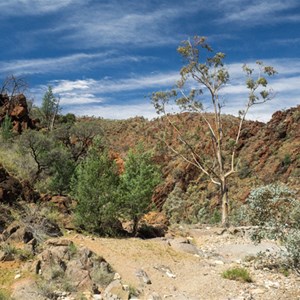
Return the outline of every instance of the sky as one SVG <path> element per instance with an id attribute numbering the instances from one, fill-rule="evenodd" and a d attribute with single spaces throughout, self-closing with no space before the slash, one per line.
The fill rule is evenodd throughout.
<path id="1" fill-rule="evenodd" d="M 205 36 L 213 49 L 226 54 L 225 62 L 230 74 L 230 80 L 221 93 L 225 104 L 223 109 L 224 113 L 235 114 L 244 107 L 247 97 L 242 69 L 244 62 L 252 66 L 258 59 L 274 67 L 279 72 L 269 83 L 277 95 L 272 101 L 256 107 L 249 113 L 248 118 L 267 122 L 275 111 L 289 108 L 300 104 L 300 0 L 292 0 L 129 0 L 0 0 L 0 81 L 11 74 L 24 78 L 29 84 L 28 97 L 34 99 L 34 104 L 39 106 L 48 86 L 52 86 L 54 92 L 60 99 L 62 113 L 70 113 L 116 119 L 143 116 L 150 119 L 157 116 L 149 96 L 156 91 L 171 89 L 180 77 L 179 72 L 184 63 L 176 50 L 180 43 L 196 35 Z M 209 102 L 204 98 L 205 109 L 212 110 Z"/>

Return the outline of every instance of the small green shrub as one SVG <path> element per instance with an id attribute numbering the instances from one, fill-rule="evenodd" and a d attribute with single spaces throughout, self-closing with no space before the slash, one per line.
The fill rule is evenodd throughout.
<path id="1" fill-rule="evenodd" d="M 169 220 L 171 224 L 177 224 L 181 223 L 192 224 L 200 223 L 205 224 L 217 224 L 221 222 L 221 213 L 218 207 L 212 206 L 212 202 L 209 200 L 211 196 L 208 191 L 202 191 L 200 185 L 190 184 L 185 192 L 179 185 L 175 185 L 174 189 L 168 196 L 163 206 L 163 210 Z"/>
<path id="2" fill-rule="evenodd" d="M 227 279 L 239 281 L 244 282 L 252 282 L 251 276 L 250 275 L 247 269 L 243 268 L 235 267 L 227 270 L 222 273 L 222 277 Z"/>
<path id="3" fill-rule="evenodd" d="M 1 249 L 5 254 L 6 255 L 11 255 L 13 256 L 18 254 L 18 249 L 14 246 L 8 243 L 5 243 L 1 245 Z"/>
<path id="4" fill-rule="evenodd" d="M 63 278 L 65 274 L 64 275 L 64 271 L 59 267 L 55 267 L 57 268 L 53 268 L 51 271 L 51 279 L 55 280 L 56 279 Z"/>
<path id="5" fill-rule="evenodd" d="M 37 284 L 39 294 L 43 296 L 47 299 L 56 299 L 57 297 L 56 292 L 55 294 L 56 287 L 53 282 L 43 281 L 38 281 Z"/>
<path id="6" fill-rule="evenodd" d="M 214 209 L 214 210 L 211 216 L 210 220 L 210 224 L 219 224 L 221 221 L 222 217 L 221 213 L 219 209 Z"/>
<path id="7" fill-rule="evenodd" d="M 68 249 L 69 252 L 71 256 L 72 257 L 76 256 L 76 255 L 78 251 L 78 250 L 75 244 L 73 242 L 69 244 Z"/>
<path id="8" fill-rule="evenodd" d="M 137 297 L 139 296 L 139 292 L 138 291 L 134 286 L 130 285 L 129 286 L 129 296 L 132 297 Z"/>
<path id="9" fill-rule="evenodd" d="M 1 289 L 0 290 L 0 300 L 11 300 L 11 298 L 7 292 Z"/>
<path id="10" fill-rule="evenodd" d="M 92 270 L 91 276 L 94 281 L 101 286 L 104 287 L 108 286 L 113 280 L 114 276 L 114 273 L 111 273 L 106 270 L 102 268 L 98 268 L 93 271 Z"/>
<path id="11" fill-rule="evenodd" d="M 282 256 L 286 258 L 286 264 L 300 273 L 300 201 L 295 198 L 295 192 L 291 191 L 287 186 L 276 184 L 271 184 L 252 190 L 247 200 L 247 204 L 241 210 L 242 215 L 247 222 L 252 225 L 257 226 L 257 229 L 253 231 L 251 238 L 258 243 L 265 238 L 277 240 L 285 247 L 286 251 L 282 251 Z"/>

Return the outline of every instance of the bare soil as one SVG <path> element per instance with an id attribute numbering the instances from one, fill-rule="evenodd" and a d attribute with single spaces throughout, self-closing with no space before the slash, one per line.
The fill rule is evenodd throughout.
<path id="1" fill-rule="evenodd" d="M 167 238 L 160 238 L 145 240 L 135 238 L 121 239 L 111 239 L 86 236 L 77 234 L 68 236 L 76 245 L 84 245 L 107 260 L 120 275 L 123 283 L 131 286 L 140 292 L 138 299 L 156 299 L 152 296 L 157 293 L 162 299 L 219 300 L 248 300 L 252 299 L 263 300 L 273 300 L 300 299 L 300 277 L 293 273 L 287 276 L 275 271 L 267 269 L 260 270 L 243 262 L 247 256 L 256 254 L 261 251 L 273 252 L 278 251 L 279 246 L 272 242 L 265 242 L 256 246 L 244 235 L 230 233 L 218 228 L 180 228 L 168 234 Z M 223 271 L 235 266 L 246 267 L 251 275 L 253 282 L 249 283 L 225 279 L 221 275 Z M 146 272 L 152 283 L 147 285 L 136 273 L 141 269 Z"/>

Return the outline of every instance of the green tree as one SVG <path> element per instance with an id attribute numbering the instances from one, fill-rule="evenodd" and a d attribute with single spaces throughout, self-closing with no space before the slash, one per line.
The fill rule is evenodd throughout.
<path id="1" fill-rule="evenodd" d="M 53 129 L 55 121 L 59 111 L 59 105 L 60 99 L 55 96 L 54 94 L 51 86 L 49 86 L 48 89 L 44 95 L 42 101 L 42 103 L 40 111 L 41 111 L 44 122 L 47 129 L 51 131 Z"/>
<path id="2" fill-rule="evenodd" d="M 84 230 L 102 235 L 110 235 L 114 234 L 114 230 L 117 220 L 117 211 L 116 194 L 119 180 L 117 172 L 117 168 L 113 160 L 110 159 L 107 151 L 98 151 L 99 144 L 97 142 L 89 151 L 86 157 L 76 168 L 71 187 L 71 194 L 76 199 L 77 203 L 75 210 L 75 217 L 77 225 Z"/>
<path id="3" fill-rule="evenodd" d="M 266 76 L 273 76 L 276 72 L 272 67 L 264 66 L 262 62 L 257 61 L 258 73 L 244 64 L 243 69 L 246 75 L 246 86 L 249 92 L 244 111 L 239 112 L 240 121 L 235 131 L 235 134 L 232 139 L 226 131 L 224 124 L 224 117 L 221 115 L 223 106 L 221 90 L 229 82 L 229 74 L 224 64 L 225 54 L 220 52 L 214 52 L 210 46 L 206 43 L 206 38 L 196 36 L 192 41 L 188 40 L 183 42 L 177 50 L 184 60 L 185 64 L 180 71 L 181 78 L 177 84 L 176 89 L 165 92 L 157 92 L 152 94 L 152 101 L 156 109 L 158 114 L 164 114 L 169 126 L 170 132 L 175 133 L 182 147 L 174 147 L 170 141 L 166 141 L 166 145 L 177 155 L 181 156 L 185 161 L 195 166 L 198 170 L 206 175 L 215 184 L 219 187 L 220 195 L 220 202 L 222 206 L 222 222 L 223 226 L 227 226 L 229 221 L 228 218 L 229 204 L 228 193 L 228 179 L 232 174 L 236 172 L 236 152 L 245 118 L 250 108 L 256 104 L 260 104 L 272 99 L 273 95 L 271 90 L 267 89 L 268 82 Z M 183 111 L 187 111 L 196 113 L 206 126 L 210 145 L 209 149 L 209 153 L 206 153 L 203 146 L 197 147 L 192 143 L 187 134 L 188 128 L 184 125 L 181 127 L 171 118 L 166 109 L 168 103 L 174 104 L 173 99 L 176 105 Z M 213 109 L 212 117 L 205 113 L 203 102 L 208 100 Z M 191 84 L 194 88 L 190 89 Z"/>
<path id="4" fill-rule="evenodd" d="M 19 145 L 21 152 L 25 153 L 29 153 L 33 160 L 35 164 L 35 173 L 33 177 L 33 183 L 36 183 L 42 174 L 43 173 L 49 171 L 50 166 L 54 158 L 50 155 L 52 148 L 53 150 L 54 143 L 53 139 L 47 135 L 39 131 L 27 130 L 21 136 L 19 140 Z"/>
<path id="5" fill-rule="evenodd" d="M 74 172 L 75 164 L 70 151 L 64 144 L 54 139 L 52 135 L 47 134 L 40 131 L 28 130 L 21 135 L 19 142 L 21 153 L 29 153 L 33 160 L 35 166 L 34 167 L 35 172 L 32 177 L 33 185 L 41 181 L 48 184 L 42 186 L 53 193 L 65 194 L 69 192 L 71 178 Z"/>
<path id="6" fill-rule="evenodd" d="M 6 114 L 4 119 L 1 125 L 1 129 L 2 137 L 4 141 L 8 141 L 13 136 L 12 131 L 13 126 L 12 123 L 11 119 L 8 114 Z"/>
<path id="7" fill-rule="evenodd" d="M 154 189 L 159 183 L 161 179 L 161 175 L 157 166 L 152 161 L 151 155 L 149 152 L 145 152 L 144 148 L 140 144 L 135 150 L 130 150 L 125 161 L 125 172 L 120 176 L 119 197 L 119 208 L 125 218 L 130 219 L 133 223 L 133 228 L 132 233 L 135 237 L 138 227 L 138 223 L 141 217 L 151 209 L 151 199 Z"/>
<path id="8" fill-rule="evenodd" d="M 48 186 L 48 188 L 51 192 L 56 193 L 63 195 L 70 193 L 70 187 L 71 179 L 74 173 L 75 169 L 75 163 L 70 152 L 68 148 L 67 148 L 62 144 L 58 144 L 51 152 L 51 157 L 53 157 L 50 167 L 50 173 L 51 177 Z"/>
<path id="9" fill-rule="evenodd" d="M 63 143 L 70 151 L 72 155 L 73 160 L 77 163 L 87 155 L 88 150 L 92 144 L 95 137 L 104 137 L 103 131 L 101 127 L 97 122 L 89 120 L 91 121 L 81 121 L 74 124 L 69 123 L 61 124 L 55 128 L 52 132 L 55 138 Z"/>

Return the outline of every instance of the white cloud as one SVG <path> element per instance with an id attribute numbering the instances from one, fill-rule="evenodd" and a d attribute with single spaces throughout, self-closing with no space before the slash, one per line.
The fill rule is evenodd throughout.
<path id="1" fill-rule="evenodd" d="M 111 119 L 126 119 L 137 116 L 143 116 L 146 118 L 151 119 L 157 117 L 154 107 L 149 103 L 141 103 L 139 104 L 131 104 L 117 105 L 103 106 L 89 105 L 88 107 L 82 106 L 78 106 L 74 108 L 66 108 L 65 112 L 71 112 L 77 115 L 82 116 L 90 116 L 101 117 Z"/>
<path id="2" fill-rule="evenodd" d="M 138 100 L 136 95 L 147 95 L 154 91 L 171 89 L 179 78 L 178 71 L 169 71 L 171 72 L 156 73 L 148 75 L 116 79 L 112 78 L 103 78 L 98 80 L 91 78 L 83 80 L 57 80 L 49 82 L 53 87 L 54 92 L 60 95 L 61 99 L 61 103 L 66 109 L 64 112 L 70 111 L 80 115 L 90 115 L 121 119 L 138 115 L 151 118 L 156 116 L 155 112 L 148 100 L 142 97 Z M 264 104 L 253 107 L 247 118 L 262 121 L 268 121 L 276 110 L 287 108 L 299 104 L 300 86 L 299 87 L 300 77 L 298 66 L 300 65 L 299 59 L 274 59 L 265 63 L 272 63 L 282 74 L 277 76 L 270 81 L 270 85 L 276 93 L 276 97 L 271 101 Z M 222 96 L 225 102 L 224 113 L 236 115 L 238 111 L 244 108 L 247 100 L 247 90 L 244 83 L 245 78 L 241 68 L 242 64 L 235 63 L 228 65 L 231 76 L 231 82 L 222 91 Z M 209 102 L 205 102 L 208 112 L 211 108 Z M 136 99 L 129 99 L 132 93 Z M 113 104 L 117 99 L 119 104 Z"/>
<path id="3" fill-rule="evenodd" d="M 2 16 L 13 15 L 37 15 L 51 12 L 56 11 L 63 8 L 75 3 L 79 0 L 9 0 L 7 1 L 0 1 L 0 8 Z"/>
<path id="4" fill-rule="evenodd" d="M 91 93 L 100 94 L 117 93 L 129 91 L 134 91 L 152 88 L 157 88 L 164 87 L 171 88 L 174 84 L 179 78 L 178 72 L 165 72 L 167 73 L 162 73 L 145 76 L 138 76 L 129 78 L 117 79 L 106 79 L 96 80 L 92 79 L 69 81 L 70 80 L 54 81 L 50 83 L 54 86 L 54 91 L 63 95 L 63 94 L 67 92 L 74 91 L 80 92 L 83 90 L 89 90 Z"/>
<path id="5" fill-rule="evenodd" d="M 154 60 L 150 57 L 134 56 L 127 55 L 119 56 L 116 52 L 108 51 L 109 52 L 97 53 L 93 54 L 79 53 L 66 56 L 49 58 L 31 59 L 23 59 L 13 60 L 6 62 L 0 61 L 0 73 L 5 75 L 10 74 L 18 75 L 35 74 L 61 73 L 72 70 L 77 69 L 75 70 L 82 69 L 92 67 L 99 65 L 113 65 L 127 63 L 134 63 L 145 60 Z"/>
<path id="6" fill-rule="evenodd" d="M 261 0 L 251 0 L 253 1 L 245 0 L 223 0 L 219 2 L 219 9 L 224 9 L 224 17 L 217 22 L 221 23 L 225 23 L 232 22 L 242 24 L 246 26 L 250 26 L 264 23 L 295 22 L 299 22 L 299 15 L 297 16 L 293 15 L 294 10 L 298 8 L 299 10 L 299 1 L 295 0 L 288 0 L 284 1 L 280 0 L 267 1 Z M 291 8 L 293 12 L 286 13 Z"/>

